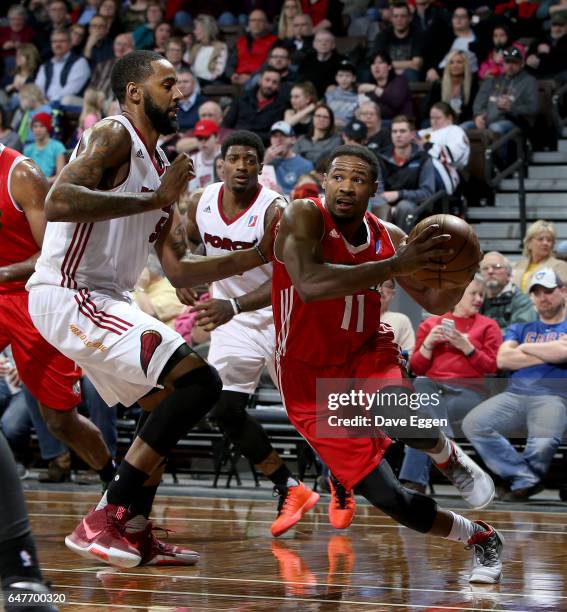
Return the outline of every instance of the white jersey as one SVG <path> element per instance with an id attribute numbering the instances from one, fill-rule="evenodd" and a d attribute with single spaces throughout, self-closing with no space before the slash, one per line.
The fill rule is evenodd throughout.
<path id="1" fill-rule="evenodd" d="M 219 182 L 206 187 L 197 206 L 196 221 L 207 256 L 220 256 L 232 251 L 250 248 L 260 241 L 264 233 L 264 220 L 266 211 L 271 203 L 281 196 L 276 192 L 259 185 L 258 191 L 248 207 L 232 220 L 226 218 L 222 210 L 223 183 Z M 225 299 L 241 296 L 254 290 L 272 277 L 272 264 L 270 263 L 232 277 L 214 282 L 212 286 L 212 294 L 214 298 Z M 255 312 L 267 317 L 272 317 L 271 306 Z M 254 313 L 242 313 L 240 317 Z"/>
<path id="2" fill-rule="evenodd" d="M 43 242 L 42 251 L 36 265 L 36 270 L 28 282 L 27 289 L 40 285 L 54 285 L 71 289 L 88 289 L 94 291 L 108 291 L 115 294 L 124 294 L 133 288 L 147 261 L 150 246 L 156 241 L 170 214 L 170 207 L 162 209 L 104 221 L 92 222 L 48 222 Z M 127 177 L 121 184 L 109 191 L 138 193 L 158 190 L 162 175 L 169 162 L 160 148 L 156 148 L 156 159 L 152 159 L 142 138 L 128 119 L 120 114 L 106 118 L 102 121 L 119 121 L 128 131 L 132 141 L 129 172 Z M 83 136 L 83 141 L 87 143 L 90 133 L 88 129 Z M 78 145 L 70 159 L 76 158 Z"/>

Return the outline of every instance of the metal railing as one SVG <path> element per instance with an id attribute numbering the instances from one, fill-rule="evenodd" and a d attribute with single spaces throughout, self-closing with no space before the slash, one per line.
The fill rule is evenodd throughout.
<path id="1" fill-rule="evenodd" d="M 494 141 L 490 145 L 485 151 L 485 178 L 486 182 L 493 190 L 497 189 L 502 180 L 518 172 L 518 177 L 519 181 L 518 188 L 520 235 L 523 237 L 525 235 L 527 223 L 526 206 L 526 197 L 525 182 L 527 165 L 526 146 L 524 136 L 522 132 L 519 128 L 515 128 Z M 517 158 L 508 166 L 501 170 L 497 169 L 494 159 L 495 152 L 502 147 L 507 145 L 512 142 L 515 143 L 516 147 Z M 494 192 L 492 192 L 492 198 L 494 198 Z"/>

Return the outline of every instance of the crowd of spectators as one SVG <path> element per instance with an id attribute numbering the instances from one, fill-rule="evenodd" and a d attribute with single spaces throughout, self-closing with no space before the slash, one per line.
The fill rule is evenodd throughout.
<path id="1" fill-rule="evenodd" d="M 290 198 L 320 194 L 326 157 L 342 142 L 363 144 L 375 153 L 381 165 L 383 183 L 369 209 L 410 231 L 420 204 L 440 190 L 457 194 L 471 155 L 467 130 L 484 130 L 496 137 L 517 126 L 529 133 L 539 111 L 538 79 L 550 79 L 558 85 L 567 82 L 567 4 L 561 0 L 544 0 L 538 4 L 516 0 L 460 3 L 428 0 L 353 2 L 346 0 L 237 0 L 231 3 L 178 0 L 36 0 L 5 4 L 0 11 L 5 20 L 0 28 L 0 141 L 34 159 L 51 182 L 56 179 L 69 152 L 95 122 L 119 111 L 109 83 L 115 61 L 136 48 L 160 51 L 175 67 L 182 96 L 179 105 L 179 131 L 160 142 L 170 159 L 183 152 L 191 154 L 198 174 L 188 186 L 187 200 L 213 181 L 222 180 L 221 144 L 233 129 L 248 129 L 260 135 L 267 147 L 261 182 Z M 486 254 L 478 275 L 452 313 L 426 319 L 415 332 L 407 316 L 388 310 L 396 289 L 394 281 L 384 283 L 382 316 L 393 328 L 419 386 L 440 388 L 444 398 L 439 412 L 461 425 L 488 466 L 506 482 L 510 499 L 524 499 L 538 491 L 565 424 L 566 394 L 550 393 L 555 416 L 542 423 L 535 403 L 521 407 L 530 432 L 524 456 L 506 446 L 496 414 L 520 414 L 511 400 L 528 378 L 563 377 L 567 262 L 553 256 L 557 234 L 552 224 L 540 220 L 527 230 L 523 258 L 513 265 L 499 252 Z M 139 307 L 181 330 L 190 343 L 206 347 L 207 335 L 180 303 L 154 260 L 150 262 L 135 291 Z M 16 446 L 35 416 L 19 427 L 24 395 L 7 391 L 0 383 L 1 424 Z M 406 455 L 401 476 L 419 490 L 427 486 L 430 466 L 425 456 L 413 450 Z M 501 398 L 484 398 L 482 379 L 497 372 L 511 371 L 510 385 Z M 44 459 L 57 458 L 67 475 L 67 449 L 49 450 L 48 429 L 40 440 Z M 366 38 L 354 47 L 340 45 L 346 35 Z M 536 441 L 542 427 L 553 439 L 546 447 Z M 7 366 L 0 366 L 7 381 L 17 375 Z M 103 431 L 112 431 L 112 419 L 100 425 Z M 450 381 L 468 378 L 468 387 Z"/>

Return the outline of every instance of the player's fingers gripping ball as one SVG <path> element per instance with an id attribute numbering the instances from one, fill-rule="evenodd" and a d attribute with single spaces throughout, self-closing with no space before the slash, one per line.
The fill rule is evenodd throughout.
<path id="1" fill-rule="evenodd" d="M 413 274 L 414 278 L 429 287 L 436 289 L 449 289 L 468 284 L 472 279 L 478 268 L 482 255 L 478 239 L 472 228 L 467 222 L 460 218 L 452 215 L 440 214 L 428 217 L 417 224 L 412 230 L 407 241 L 413 240 L 421 231 L 436 223 L 439 227 L 438 234 L 449 234 L 452 238 L 443 244 L 443 248 L 447 250 L 447 256 L 441 256 L 437 263 L 444 264 L 444 269 L 428 268 L 427 264 L 421 269 Z"/>

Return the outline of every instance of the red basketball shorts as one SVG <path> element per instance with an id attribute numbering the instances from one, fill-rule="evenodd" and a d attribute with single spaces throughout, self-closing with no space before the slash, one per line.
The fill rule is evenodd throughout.
<path id="1" fill-rule="evenodd" d="M 14 361 L 22 382 L 40 403 L 55 410 L 68 411 L 78 405 L 81 399 L 80 386 L 81 371 L 74 362 L 63 355 L 43 338 L 34 326 L 28 312 L 28 293 L 0 294 L 0 351 L 11 345 Z"/>

